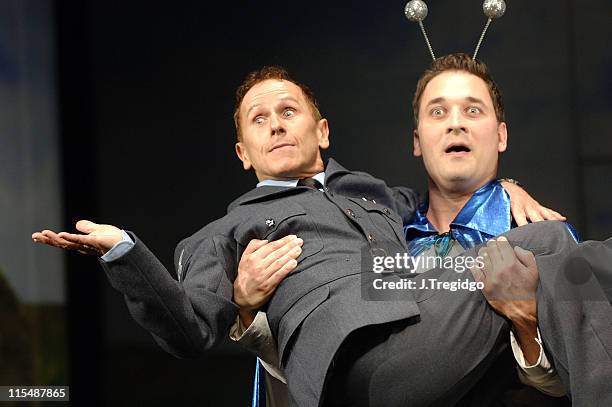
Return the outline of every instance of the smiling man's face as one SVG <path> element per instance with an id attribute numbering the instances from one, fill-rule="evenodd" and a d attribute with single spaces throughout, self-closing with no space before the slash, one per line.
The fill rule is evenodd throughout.
<path id="1" fill-rule="evenodd" d="M 259 180 L 270 179 L 295 179 L 313 175 L 324 170 L 320 150 L 329 147 L 327 119 L 316 120 L 310 107 L 300 88 L 292 82 L 285 80 L 269 79 L 256 84 L 246 94 L 240 106 L 240 123 L 242 140 L 236 144 L 236 152 L 246 170 L 254 168 Z"/>
<path id="2" fill-rule="evenodd" d="M 430 179 L 439 188 L 462 192 L 475 190 L 496 176 L 498 163 L 498 155 L 507 148 L 507 133 L 506 124 L 497 121 L 494 106 L 486 84 L 481 78 L 463 71 L 446 71 L 436 76 L 427 84 L 422 95 L 419 110 L 418 126 L 414 134 L 414 155 L 423 157 L 424 164 Z"/>

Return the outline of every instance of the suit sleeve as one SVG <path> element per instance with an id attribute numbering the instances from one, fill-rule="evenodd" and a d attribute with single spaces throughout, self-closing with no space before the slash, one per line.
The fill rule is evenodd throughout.
<path id="1" fill-rule="evenodd" d="M 229 328 L 237 316 L 238 308 L 232 301 L 232 283 L 234 274 L 232 250 L 236 246 L 230 240 L 223 237 L 209 237 L 196 242 L 189 239 L 178 244 L 175 256 L 175 265 L 179 279 L 178 282 L 141 240 L 134 236 L 135 245 L 131 250 L 117 260 L 102 264 L 112 286 L 124 295 L 129 310 L 134 319 L 144 328 L 150 332 L 162 348 L 177 357 L 186 358 L 197 357 L 228 336 Z"/>
<path id="2" fill-rule="evenodd" d="M 394 202 L 395 207 L 393 208 L 402 218 L 404 225 L 410 222 L 420 202 L 420 195 L 414 190 L 410 188 L 401 186 L 391 187 L 391 192 Z"/>

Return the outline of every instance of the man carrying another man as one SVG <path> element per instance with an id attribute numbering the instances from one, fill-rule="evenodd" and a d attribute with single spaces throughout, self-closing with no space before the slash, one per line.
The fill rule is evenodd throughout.
<path id="1" fill-rule="evenodd" d="M 507 132 L 504 109 L 500 92 L 484 64 L 464 54 L 454 54 L 437 59 L 419 80 L 413 103 L 415 123 L 414 140 L 414 155 L 423 158 L 429 181 L 428 199 L 404 227 L 410 255 L 433 257 L 457 256 L 461 252 L 509 230 L 513 224 L 508 197 L 496 180 L 499 155 L 507 149 Z M 283 374 L 278 368 L 278 358 L 264 312 L 257 312 L 273 292 L 275 285 L 261 278 L 263 267 L 273 262 L 278 267 L 292 265 L 281 263 L 296 242 L 272 242 L 265 245 L 258 241 L 252 243 L 260 249 L 245 254 L 234 285 L 234 300 L 241 306 L 240 318 L 233 327 L 231 337 L 257 353 L 274 379 L 268 379 L 269 387 L 279 388 L 276 380 L 285 381 Z M 550 395 L 562 396 L 565 392 L 541 345 L 535 312 L 535 301 L 519 303 L 526 309 L 499 310 L 515 323 L 518 338 L 511 332 L 512 349 L 520 366 L 519 375 L 523 381 Z M 530 213 L 532 221 L 543 220 L 538 213 Z M 282 386 L 271 398 L 282 399 Z M 517 223 L 524 224 L 525 218 L 519 218 Z M 552 218 L 559 214 L 547 213 Z"/>
<path id="2" fill-rule="evenodd" d="M 411 221 L 417 201 L 414 193 L 405 189 L 392 189 L 367 174 L 348 171 L 331 159 L 325 168 L 319 151 L 329 146 L 327 121 L 320 116 L 307 91 L 285 76 L 261 76 L 261 71 L 239 93 L 237 121 L 240 141 L 235 148 L 246 169 L 254 168 L 260 181 L 281 181 L 276 185 L 262 185 L 231 203 L 228 214 L 177 245 L 175 260 L 177 282 L 134 235 L 129 236 L 113 226 L 81 222 L 76 227 L 86 235 L 46 232 L 33 234 L 36 241 L 100 255 L 112 285 L 123 293 L 136 320 L 152 333 L 161 346 L 178 356 L 197 356 L 226 336 L 240 309 L 234 297 L 234 282 L 240 256 L 253 250 L 251 239 L 272 240 L 292 233 L 300 235 L 305 243 L 295 269 L 286 277 L 291 265 L 270 274 L 271 279 L 282 280 L 268 304 L 267 314 L 289 382 L 290 400 L 293 405 L 317 405 L 324 397 L 324 383 L 329 369 L 332 384 L 326 397 L 333 404 L 343 396 L 355 404 L 386 405 L 455 403 L 476 383 L 507 341 L 509 325 L 482 301 L 475 301 L 472 293 L 409 293 L 407 301 L 366 301 L 360 298 L 363 249 L 373 252 L 383 245 L 406 251 L 403 225 Z M 547 242 L 551 259 L 540 269 L 549 270 L 560 258 L 556 254 L 576 245 L 563 226 L 546 222 L 508 233 L 526 247 L 538 249 Z M 466 356 L 432 377 L 425 368 L 443 365 L 443 355 L 451 348 Z M 602 387 L 598 380 L 579 388 L 588 399 L 590 390 Z M 576 342 L 570 342 L 566 352 L 558 351 L 559 358 L 576 350 Z M 450 278 L 450 271 L 437 270 L 439 279 Z M 564 327 L 564 322 L 555 317 L 553 310 L 547 317 Z M 514 324 L 517 332 L 531 327 Z M 363 339 L 366 347 L 351 346 Z M 570 378 L 582 383 L 570 369 Z M 410 353 L 428 357 L 416 360 Z M 451 331 L 438 332 L 445 324 Z M 399 355 L 393 361 L 384 355 Z M 579 361 L 572 369 L 584 367 Z"/>

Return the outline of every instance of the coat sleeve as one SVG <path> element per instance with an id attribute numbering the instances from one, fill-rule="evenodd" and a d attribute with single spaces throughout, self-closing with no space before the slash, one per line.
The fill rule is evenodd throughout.
<path id="1" fill-rule="evenodd" d="M 175 255 L 175 264 L 179 282 L 171 274 L 137 236 L 132 235 L 136 244 L 131 250 L 117 260 L 102 264 L 112 286 L 123 294 L 132 317 L 144 328 L 150 332 L 162 348 L 177 357 L 186 358 L 197 357 L 227 337 L 230 327 L 237 316 L 238 308 L 232 301 L 232 281 L 235 274 L 234 257 L 235 245 L 231 240 L 221 236 L 209 237 L 195 242 L 190 238 L 180 243 L 177 247 Z"/>
<path id="2" fill-rule="evenodd" d="M 390 187 L 392 197 L 393 197 L 395 207 L 393 208 L 402 218 L 404 225 L 410 222 L 419 204 L 421 196 L 416 191 L 410 188 L 402 186 Z"/>

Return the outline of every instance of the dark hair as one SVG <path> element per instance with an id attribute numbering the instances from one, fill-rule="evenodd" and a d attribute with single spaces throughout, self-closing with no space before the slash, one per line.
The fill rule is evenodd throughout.
<path id="1" fill-rule="evenodd" d="M 505 122 L 505 115 L 501 92 L 495 82 L 492 78 L 486 65 L 481 61 L 472 59 L 472 57 L 464 53 L 454 53 L 439 58 L 432 62 L 430 66 L 421 76 L 417 84 L 413 100 L 414 125 L 418 128 L 419 112 L 420 102 L 424 91 L 428 83 L 436 76 L 447 71 L 462 71 L 467 72 L 480 78 L 486 83 L 494 106 L 497 120 L 500 122 Z"/>
<path id="2" fill-rule="evenodd" d="M 322 118 L 318 106 L 318 104 L 312 91 L 305 85 L 293 79 L 284 68 L 276 66 L 266 66 L 256 71 L 249 73 L 236 91 L 236 100 L 233 118 L 237 134 L 238 142 L 242 139 L 240 124 L 240 106 L 247 92 L 255 85 L 263 81 L 273 79 L 282 80 L 286 80 L 291 82 L 300 88 L 310 106 L 314 117 L 317 121 Z"/>

